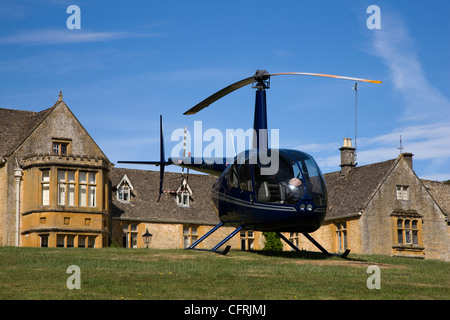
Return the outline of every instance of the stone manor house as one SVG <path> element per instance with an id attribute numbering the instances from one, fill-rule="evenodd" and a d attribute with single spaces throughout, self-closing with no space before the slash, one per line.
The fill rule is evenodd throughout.
<path id="1" fill-rule="evenodd" d="M 133 169 L 115 168 L 65 103 L 60 92 L 58 101 L 50 108 L 36 112 L 0 108 L 0 246 L 103 248 L 112 245 L 128 248 L 186 248 L 220 221 L 210 201 L 211 187 L 216 177 L 203 175 L 166 172 L 164 184 L 165 192 L 158 203 L 159 172 Z M 404 256 L 448 261 L 450 256 L 450 229 L 448 218 L 450 211 L 450 183 L 418 179 L 413 170 L 413 155 L 405 152 L 395 159 L 359 167 L 354 164 L 354 151 L 349 140 L 345 139 L 341 151 L 341 170 L 324 175 L 328 190 L 329 206 L 324 225 L 311 235 L 329 252 L 342 252 L 349 248 L 353 253 Z M 227 243 L 235 249 L 247 250 L 263 248 L 265 239 L 261 232 L 242 231 Z M 210 249 L 235 228 L 222 227 L 199 246 Z M 290 233 L 284 235 L 302 249 L 318 251 L 302 234 Z M 291 250 L 286 244 L 285 250 Z"/>

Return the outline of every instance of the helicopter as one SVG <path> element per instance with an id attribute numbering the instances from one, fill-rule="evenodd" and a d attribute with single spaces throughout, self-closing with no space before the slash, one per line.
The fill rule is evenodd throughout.
<path id="1" fill-rule="evenodd" d="M 228 163 L 222 158 L 169 157 L 165 160 L 162 115 L 160 117 L 160 161 L 118 161 L 118 163 L 141 164 L 148 164 L 160 166 L 160 180 L 159 197 L 161 196 L 165 165 L 175 165 L 213 175 L 218 177 L 212 187 L 212 200 L 214 208 L 220 219 L 219 223 L 187 248 L 193 250 L 205 250 L 226 255 L 232 246 L 226 246 L 224 250 L 219 250 L 225 243 L 242 230 L 274 232 L 297 252 L 301 250 L 282 234 L 282 232 L 296 232 L 301 233 L 326 255 L 334 255 L 321 246 L 310 234 L 320 228 L 324 221 L 327 210 L 327 191 L 326 184 L 320 169 L 313 157 L 305 152 L 290 149 L 272 148 L 268 147 L 266 90 L 270 88 L 270 77 L 282 75 L 299 75 L 325 77 L 380 84 L 382 81 L 316 73 L 294 72 L 271 73 L 258 69 L 254 75 L 234 83 L 216 92 L 184 113 L 185 116 L 195 114 L 220 99 L 234 91 L 251 84 L 256 90 L 254 116 L 252 148 L 241 152 L 235 156 L 232 162 Z M 236 227 L 231 233 L 211 249 L 196 249 L 198 245 L 222 226 Z M 272 159 L 276 159 L 276 170 L 269 170 L 267 160 L 268 155 Z M 347 250 L 338 256 L 345 258 L 351 250 Z"/>

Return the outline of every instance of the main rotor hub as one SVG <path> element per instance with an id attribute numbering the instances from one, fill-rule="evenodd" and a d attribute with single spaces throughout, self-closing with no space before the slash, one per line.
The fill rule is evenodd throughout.
<path id="1" fill-rule="evenodd" d="M 258 90 L 269 89 L 270 87 L 270 74 L 265 70 L 260 70 L 258 69 L 255 74 L 254 76 L 254 80 L 252 86 L 252 88 L 257 88 Z"/>

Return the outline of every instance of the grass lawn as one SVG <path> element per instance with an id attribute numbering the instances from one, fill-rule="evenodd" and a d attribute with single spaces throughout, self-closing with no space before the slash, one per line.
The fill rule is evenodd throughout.
<path id="1" fill-rule="evenodd" d="M 291 252 L 250 252 L 232 251 L 225 256 L 208 252 L 179 250 L 135 249 L 106 248 L 101 249 L 29 248 L 0 247 L 0 299 L 49 299 L 154 300 L 303 300 L 339 299 L 386 300 L 410 299 L 450 300 L 450 264 L 446 262 L 371 255 L 367 256 L 350 254 L 347 259 L 327 258 L 320 254 L 306 254 Z M 72 273 L 65 273 L 70 264 L 80 267 L 81 289 L 68 289 L 65 284 Z M 377 265 L 380 269 L 380 289 L 368 289 L 367 282 L 372 273 L 366 273 L 370 265 Z"/>

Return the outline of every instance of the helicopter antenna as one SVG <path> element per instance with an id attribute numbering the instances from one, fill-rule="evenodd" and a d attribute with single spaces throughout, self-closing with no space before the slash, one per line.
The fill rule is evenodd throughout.
<path id="1" fill-rule="evenodd" d="M 356 164 L 357 154 L 356 152 L 357 148 L 357 93 L 358 89 L 357 84 L 359 83 L 355 82 L 355 84 L 353 88 L 355 91 L 355 151 L 354 160 Z"/>
<path id="2" fill-rule="evenodd" d="M 187 129 L 185 125 L 184 129 L 183 144 L 183 155 L 182 153 L 183 158 L 186 157 L 186 145 L 187 133 Z M 184 167 L 182 167 L 182 175 L 184 175 Z"/>

